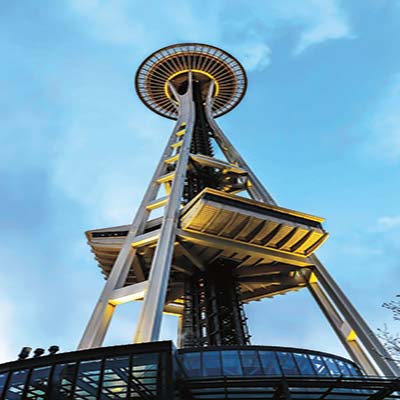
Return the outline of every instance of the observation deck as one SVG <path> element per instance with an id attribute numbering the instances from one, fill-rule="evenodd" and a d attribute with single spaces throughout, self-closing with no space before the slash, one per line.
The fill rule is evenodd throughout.
<path id="1" fill-rule="evenodd" d="M 153 53 L 143 61 L 138 70 L 135 81 L 136 90 L 143 103 L 153 111 L 162 116 L 172 119 L 177 119 L 178 114 L 174 99 L 169 87 L 170 82 L 180 92 L 186 90 L 187 78 L 187 73 L 191 71 L 195 80 L 201 81 L 203 89 L 202 96 L 206 96 L 210 82 L 214 81 L 214 89 L 213 116 L 218 117 L 230 111 L 240 102 L 246 91 L 247 83 L 245 71 L 239 62 L 230 54 L 218 48 L 209 45 L 194 43 L 187 43 L 168 46 Z"/>
<path id="2" fill-rule="evenodd" d="M 311 267 L 308 258 L 329 236 L 322 226 L 323 218 L 259 202 L 213 189 L 206 188 L 181 210 L 179 228 L 177 233 L 180 240 L 176 241 L 170 281 L 170 292 L 175 294 L 176 306 L 182 308 L 183 294 L 178 288 L 182 287 L 185 277 L 195 272 L 196 268 L 206 265 L 219 258 L 230 260 L 235 267 L 235 275 L 238 280 L 243 301 L 248 302 L 300 289 L 306 285 L 301 273 L 301 269 Z M 88 231 L 86 235 L 104 276 L 108 276 L 129 229 L 127 225 Z M 139 255 L 135 258 L 127 280 L 127 285 L 138 283 L 146 279 L 149 273 L 152 255 L 159 235 L 160 219 L 147 221 L 145 232 L 134 239 L 133 246 L 139 249 Z"/>

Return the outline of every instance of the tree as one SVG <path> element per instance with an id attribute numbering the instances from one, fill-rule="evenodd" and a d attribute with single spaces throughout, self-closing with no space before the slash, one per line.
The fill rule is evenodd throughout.
<path id="1" fill-rule="evenodd" d="M 386 324 L 383 329 L 378 329 L 380 338 L 383 342 L 386 348 L 393 360 L 397 362 L 400 366 L 400 333 L 391 333 L 388 329 Z M 400 300 L 391 300 L 391 301 L 383 303 L 383 307 L 391 311 L 393 319 L 400 322 Z M 395 297 L 400 298 L 400 294 Z"/>

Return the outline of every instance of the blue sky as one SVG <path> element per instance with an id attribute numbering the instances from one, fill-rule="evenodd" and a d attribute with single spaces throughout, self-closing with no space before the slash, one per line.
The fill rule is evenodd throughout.
<path id="1" fill-rule="evenodd" d="M 141 61 L 154 50 L 178 42 L 197 41 L 218 46 L 234 54 L 246 67 L 249 82 L 248 91 L 240 106 L 218 122 L 281 206 L 326 217 L 326 229 L 332 234 L 318 254 L 374 330 L 390 320 L 390 315 L 379 306 L 399 292 L 400 268 L 400 50 L 400 1 L 378 0 L 183 1 L 74 0 L 27 2 L 3 1 L 0 16 L 0 140 L 0 227 L 0 361 L 14 359 L 21 346 L 44 347 L 57 343 L 64 351 L 75 349 L 104 282 L 85 241 L 84 230 L 130 222 L 172 127 L 172 122 L 155 115 L 139 102 L 133 87 L 134 74 Z M 247 307 L 253 343 L 299 346 L 345 354 L 306 290 L 255 303 Z M 106 344 L 128 343 L 132 337 L 138 310 L 138 303 L 118 307 Z M 175 319 L 167 317 L 163 326 L 163 338 L 175 337 Z"/>

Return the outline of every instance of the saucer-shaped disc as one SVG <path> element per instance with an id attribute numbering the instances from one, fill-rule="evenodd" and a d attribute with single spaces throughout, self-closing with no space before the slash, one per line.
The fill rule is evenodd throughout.
<path id="1" fill-rule="evenodd" d="M 143 61 L 136 74 L 135 84 L 137 93 L 146 106 L 162 116 L 172 119 L 177 119 L 178 115 L 177 110 L 173 103 L 174 99 L 168 88 L 168 80 L 177 88 L 183 87 L 188 75 L 188 71 L 192 71 L 194 79 L 201 81 L 205 89 L 212 79 L 215 83 L 213 110 L 213 116 L 218 117 L 230 111 L 240 102 L 246 91 L 247 81 L 245 72 L 242 66 L 233 56 L 218 48 L 203 44 L 190 43 L 172 45 L 156 51 Z"/>

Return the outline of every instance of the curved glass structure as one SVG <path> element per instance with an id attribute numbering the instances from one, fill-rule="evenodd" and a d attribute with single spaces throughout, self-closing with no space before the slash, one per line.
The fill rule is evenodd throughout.
<path id="1" fill-rule="evenodd" d="M 351 376 L 358 377 L 364 375 L 356 364 L 344 358 L 325 353 L 317 352 L 301 349 L 265 346 L 248 346 L 238 347 L 208 347 L 203 349 L 179 350 L 178 353 L 187 377 L 234 376 L 300 376 L 308 375 L 325 377 L 330 376 Z"/>
<path id="2" fill-rule="evenodd" d="M 239 346 L 176 350 L 171 341 L 90 349 L 15 361 L 0 365 L 0 400 L 45 399 L 78 399 L 82 400 L 141 399 L 150 400 L 237 399 L 363 399 L 367 400 L 382 399 L 400 399 L 400 384 L 397 378 L 367 377 L 352 361 L 329 354 L 300 349 L 260 346 Z"/>

